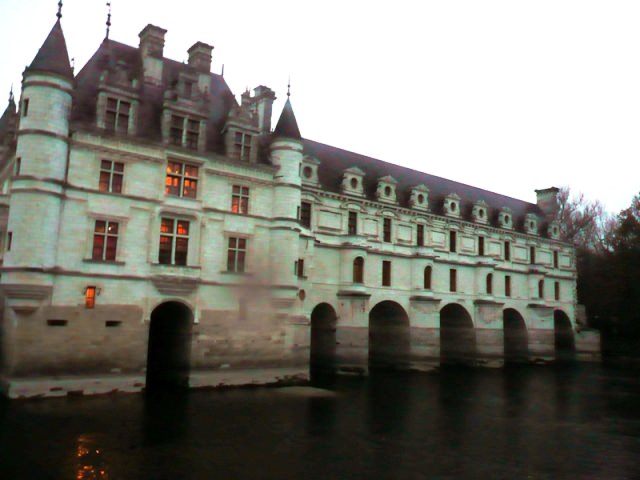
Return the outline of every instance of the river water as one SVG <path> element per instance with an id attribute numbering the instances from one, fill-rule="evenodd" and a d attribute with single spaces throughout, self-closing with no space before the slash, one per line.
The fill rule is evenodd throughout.
<path id="1" fill-rule="evenodd" d="M 589 365 L 571 367 L 533 366 L 503 369 L 448 369 L 425 374 L 377 374 L 367 378 L 341 378 L 326 381 L 329 391 L 300 388 L 286 389 L 264 388 L 193 392 L 149 398 L 139 395 L 117 395 L 8 402 L 0 402 L 0 479 L 326 479 L 633 479 L 640 478 L 640 385 L 637 373 Z"/>

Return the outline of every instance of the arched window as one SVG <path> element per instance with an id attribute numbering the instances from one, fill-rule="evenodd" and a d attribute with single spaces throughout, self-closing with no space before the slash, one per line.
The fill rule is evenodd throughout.
<path id="1" fill-rule="evenodd" d="M 353 262 L 353 283 L 363 283 L 364 265 L 364 259 L 361 257 L 356 257 Z"/>
<path id="2" fill-rule="evenodd" d="M 489 273 L 486 278 L 486 293 L 488 294 L 492 294 L 493 286 L 493 275 L 490 273 Z"/>
<path id="3" fill-rule="evenodd" d="M 431 288 L 432 274 L 432 267 L 430 266 L 426 266 L 424 270 L 424 289 L 430 290 L 432 287 Z"/>
<path id="4" fill-rule="evenodd" d="M 539 298 L 543 298 L 544 296 L 544 280 L 541 279 L 538 283 L 538 296 Z"/>

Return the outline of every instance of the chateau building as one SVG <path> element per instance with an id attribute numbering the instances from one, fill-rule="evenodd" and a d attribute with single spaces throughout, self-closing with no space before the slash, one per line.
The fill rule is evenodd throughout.
<path id="1" fill-rule="evenodd" d="M 266 382 L 308 376 L 309 367 L 354 373 L 376 367 L 415 368 L 447 362 L 496 363 L 556 358 L 562 352 L 580 357 L 598 354 L 575 330 L 576 277 L 574 248 L 559 239 L 555 188 L 538 190 L 535 205 L 302 138 L 289 98 L 273 130 L 271 120 L 275 93 L 264 85 L 243 93 L 238 102 L 221 75 L 210 73 L 213 47 L 199 41 L 189 49 L 187 64 L 164 58 L 164 29 L 147 24 L 136 48 L 107 38 L 77 75 L 71 69 L 60 18 L 24 73 L 18 106 L 12 96 L 0 122 L 0 210 L 2 322 L 0 352 L 3 392 L 11 397 L 150 388 L 170 384 L 204 386 Z"/>

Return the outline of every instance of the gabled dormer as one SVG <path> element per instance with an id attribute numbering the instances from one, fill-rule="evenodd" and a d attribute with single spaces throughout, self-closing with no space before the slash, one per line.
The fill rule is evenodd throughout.
<path id="1" fill-rule="evenodd" d="M 513 228 L 513 219 L 512 210 L 507 207 L 502 207 L 498 215 L 498 227 L 505 229 L 509 229 L 509 230 Z"/>
<path id="2" fill-rule="evenodd" d="M 532 235 L 538 235 L 538 228 L 539 220 L 537 214 L 529 213 L 525 215 L 524 226 L 525 233 Z"/>
<path id="3" fill-rule="evenodd" d="M 318 169 L 320 162 L 316 157 L 309 155 L 304 155 L 301 166 L 301 179 L 303 184 L 313 186 L 319 186 Z"/>
<path id="4" fill-rule="evenodd" d="M 488 207 L 487 203 L 483 200 L 479 200 L 474 203 L 471 215 L 474 222 L 482 224 L 488 224 Z"/>
<path id="5" fill-rule="evenodd" d="M 548 224 L 547 229 L 547 235 L 551 238 L 556 240 L 560 239 L 560 225 L 558 221 L 557 220 L 553 220 Z"/>
<path id="6" fill-rule="evenodd" d="M 104 69 L 99 77 L 96 116 L 96 125 L 107 132 L 122 135 L 135 135 L 140 101 L 139 92 L 139 80 L 131 74 L 135 67 L 122 61 L 118 61 L 116 64 Z"/>
<path id="7" fill-rule="evenodd" d="M 409 202 L 411 207 L 417 210 L 428 211 L 429 207 L 428 199 L 429 189 L 424 184 L 420 184 L 413 187 L 411 191 Z"/>
<path id="8" fill-rule="evenodd" d="M 398 182 L 392 176 L 388 175 L 378 179 L 377 189 L 375 194 L 378 201 L 388 203 L 397 203 L 396 188 Z"/>
<path id="9" fill-rule="evenodd" d="M 460 196 L 455 193 L 451 193 L 445 197 L 444 201 L 443 210 L 445 215 L 451 217 L 458 218 L 461 216 L 460 205 Z"/>
<path id="10" fill-rule="evenodd" d="M 249 91 L 247 90 L 241 95 L 241 104 L 233 106 L 229 114 L 223 130 L 225 142 L 225 148 L 227 156 L 234 159 L 254 163 L 257 161 L 257 157 L 258 137 L 260 133 L 258 116 L 253 108 Z"/>
<path id="11" fill-rule="evenodd" d="M 365 173 L 364 171 L 357 167 L 352 167 L 345 170 L 343 175 L 343 179 L 341 185 L 341 189 L 343 193 L 360 196 L 364 196 L 364 186 L 363 182 Z"/>

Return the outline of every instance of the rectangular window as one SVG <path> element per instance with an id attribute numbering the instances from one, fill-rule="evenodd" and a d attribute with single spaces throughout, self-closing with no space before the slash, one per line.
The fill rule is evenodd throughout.
<path id="1" fill-rule="evenodd" d="M 383 222 L 383 241 L 388 243 L 392 241 L 391 239 L 392 237 L 392 224 L 391 219 L 387 218 L 385 218 Z"/>
<path id="2" fill-rule="evenodd" d="M 196 198 L 197 194 L 198 172 L 198 167 L 179 162 L 169 161 L 167 166 L 166 173 L 165 194 L 174 196 L 190 198 Z"/>
<path id="3" fill-rule="evenodd" d="M 300 221 L 301 225 L 307 228 L 311 228 L 312 212 L 312 206 L 310 202 L 301 202 L 300 215 Z"/>
<path id="4" fill-rule="evenodd" d="M 511 295 L 511 277 L 509 276 L 505 276 L 505 295 L 506 297 L 510 297 Z"/>
<path id="5" fill-rule="evenodd" d="M 535 264 L 536 262 L 536 251 L 534 246 L 530 246 L 530 262 L 531 264 Z"/>
<path id="6" fill-rule="evenodd" d="M 304 259 L 298 259 L 295 263 L 296 276 L 299 278 L 303 278 L 304 276 Z"/>
<path id="7" fill-rule="evenodd" d="M 196 120 L 187 119 L 186 142 L 186 147 L 194 150 L 198 149 L 200 122 Z"/>
<path id="8" fill-rule="evenodd" d="M 185 117 L 180 116 L 176 115 L 172 115 L 171 119 L 169 140 L 172 145 L 182 146 L 183 144 L 184 127 Z"/>
<path id="9" fill-rule="evenodd" d="M 115 261 L 116 257 L 118 234 L 118 223 L 110 221 L 97 220 L 95 224 L 93 240 L 92 259 L 99 261 Z"/>
<path id="10" fill-rule="evenodd" d="M 234 272 L 241 273 L 245 271 L 245 263 L 247 247 L 247 239 L 244 238 L 230 237 L 228 244 L 227 269 L 228 272 Z"/>
<path id="11" fill-rule="evenodd" d="M 553 254 L 553 267 L 557 269 L 559 265 L 559 256 L 558 251 L 554 251 Z"/>
<path id="12" fill-rule="evenodd" d="M 246 214 L 248 213 L 249 195 L 249 188 L 242 186 L 234 185 L 232 188 L 232 201 L 231 210 L 233 213 Z"/>
<path id="13" fill-rule="evenodd" d="M 15 176 L 16 176 L 20 175 L 21 165 L 21 159 L 19 156 L 17 159 L 16 157 L 15 168 Z"/>
<path id="14" fill-rule="evenodd" d="M 94 286 L 87 286 L 85 292 L 85 307 L 89 309 L 93 309 L 95 307 L 96 293 L 96 287 Z"/>
<path id="15" fill-rule="evenodd" d="M 424 246 L 424 225 L 418 223 L 417 228 L 417 246 Z"/>
<path id="16" fill-rule="evenodd" d="M 391 286 L 391 261 L 386 261 L 385 259 L 382 263 L 382 286 Z"/>
<path id="17" fill-rule="evenodd" d="M 510 243 L 509 241 L 505 241 L 504 244 L 504 259 L 505 261 L 509 261 L 510 259 Z"/>
<path id="18" fill-rule="evenodd" d="M 450 269 L 450 291 L 452 292 L 456 292 L 457 290 L 457 270 L 455 269 Z"/>
<path id="19" fill-rule="evenodd" d="M 11 250 L 12 242 L 12 232 L 8 232 L 7 235 L 7 251 L 9 251 Z"/>
<path id="20" fill-rule="evenodd" d="M 554 284 L 554 297 L 556 301 L 559 301 L 560 299 L 560 284 L 557 280 Z"/>
<path id="21" fill-rule="evenodd" d="M 158 261 L 161 264 L 178 265 L 186 265 L 187 261 L 189 234 L 189 222 L 184 220 L 180 220 L 169 218 L 161 218 L 161 227 L 159 251 L 159 256 Z"/>
<path id="22" fill-rule="evenodd" d="M 349 211 L 348 214 L 348 234 L 351 235 L 357 235 L 357 223 L 358 219 L 357 216 L 357 212 Z"/>
<path id="23" fill-rule="evenodd" d="M 479 237 L 478 238 L 478 255 L 480 256 L 484 256 L 485 254 L 485 238 L 481 236 Z"/>
<path id="24" fill-rule="evenodd" d="M 99 191 L 104 192 L 121 193 L 122 191 L 124 163 L 106 160 L 101 161 L 99 180 Z"/>
<path id="25" fill-rule="evenodd" d="M 25 117 L 28 115 L 29 105 L 29 99 L 27 98 L 23 100 L 23 105 L 22 116 Z"/>
<path id="26" fill-rule="evenodd" d="M 234 141 L 235 151 L 238 159 L 245 161 L 250 161 L 251 154 L 251 150 L 252 136 L 246 133 L 240 132 L 235 133 Z"/>
<path id="27" fill-rule="evenodd" d="M 450 231 L 450 235 L 449 238 L 450 242 L 449 249 L 450 247 L 450 252 L 456 252 L 457 250 L 457 233 L 454 231 Z"/>
<path id="28" fill-rule="evenodd" d="M 105 113 L 105 128 L 109 131 L 124 134 L 128 133 L 131 105 L 132 103 L 109 97 L 111 98 L 107 98 L 107 105 Z"/>

